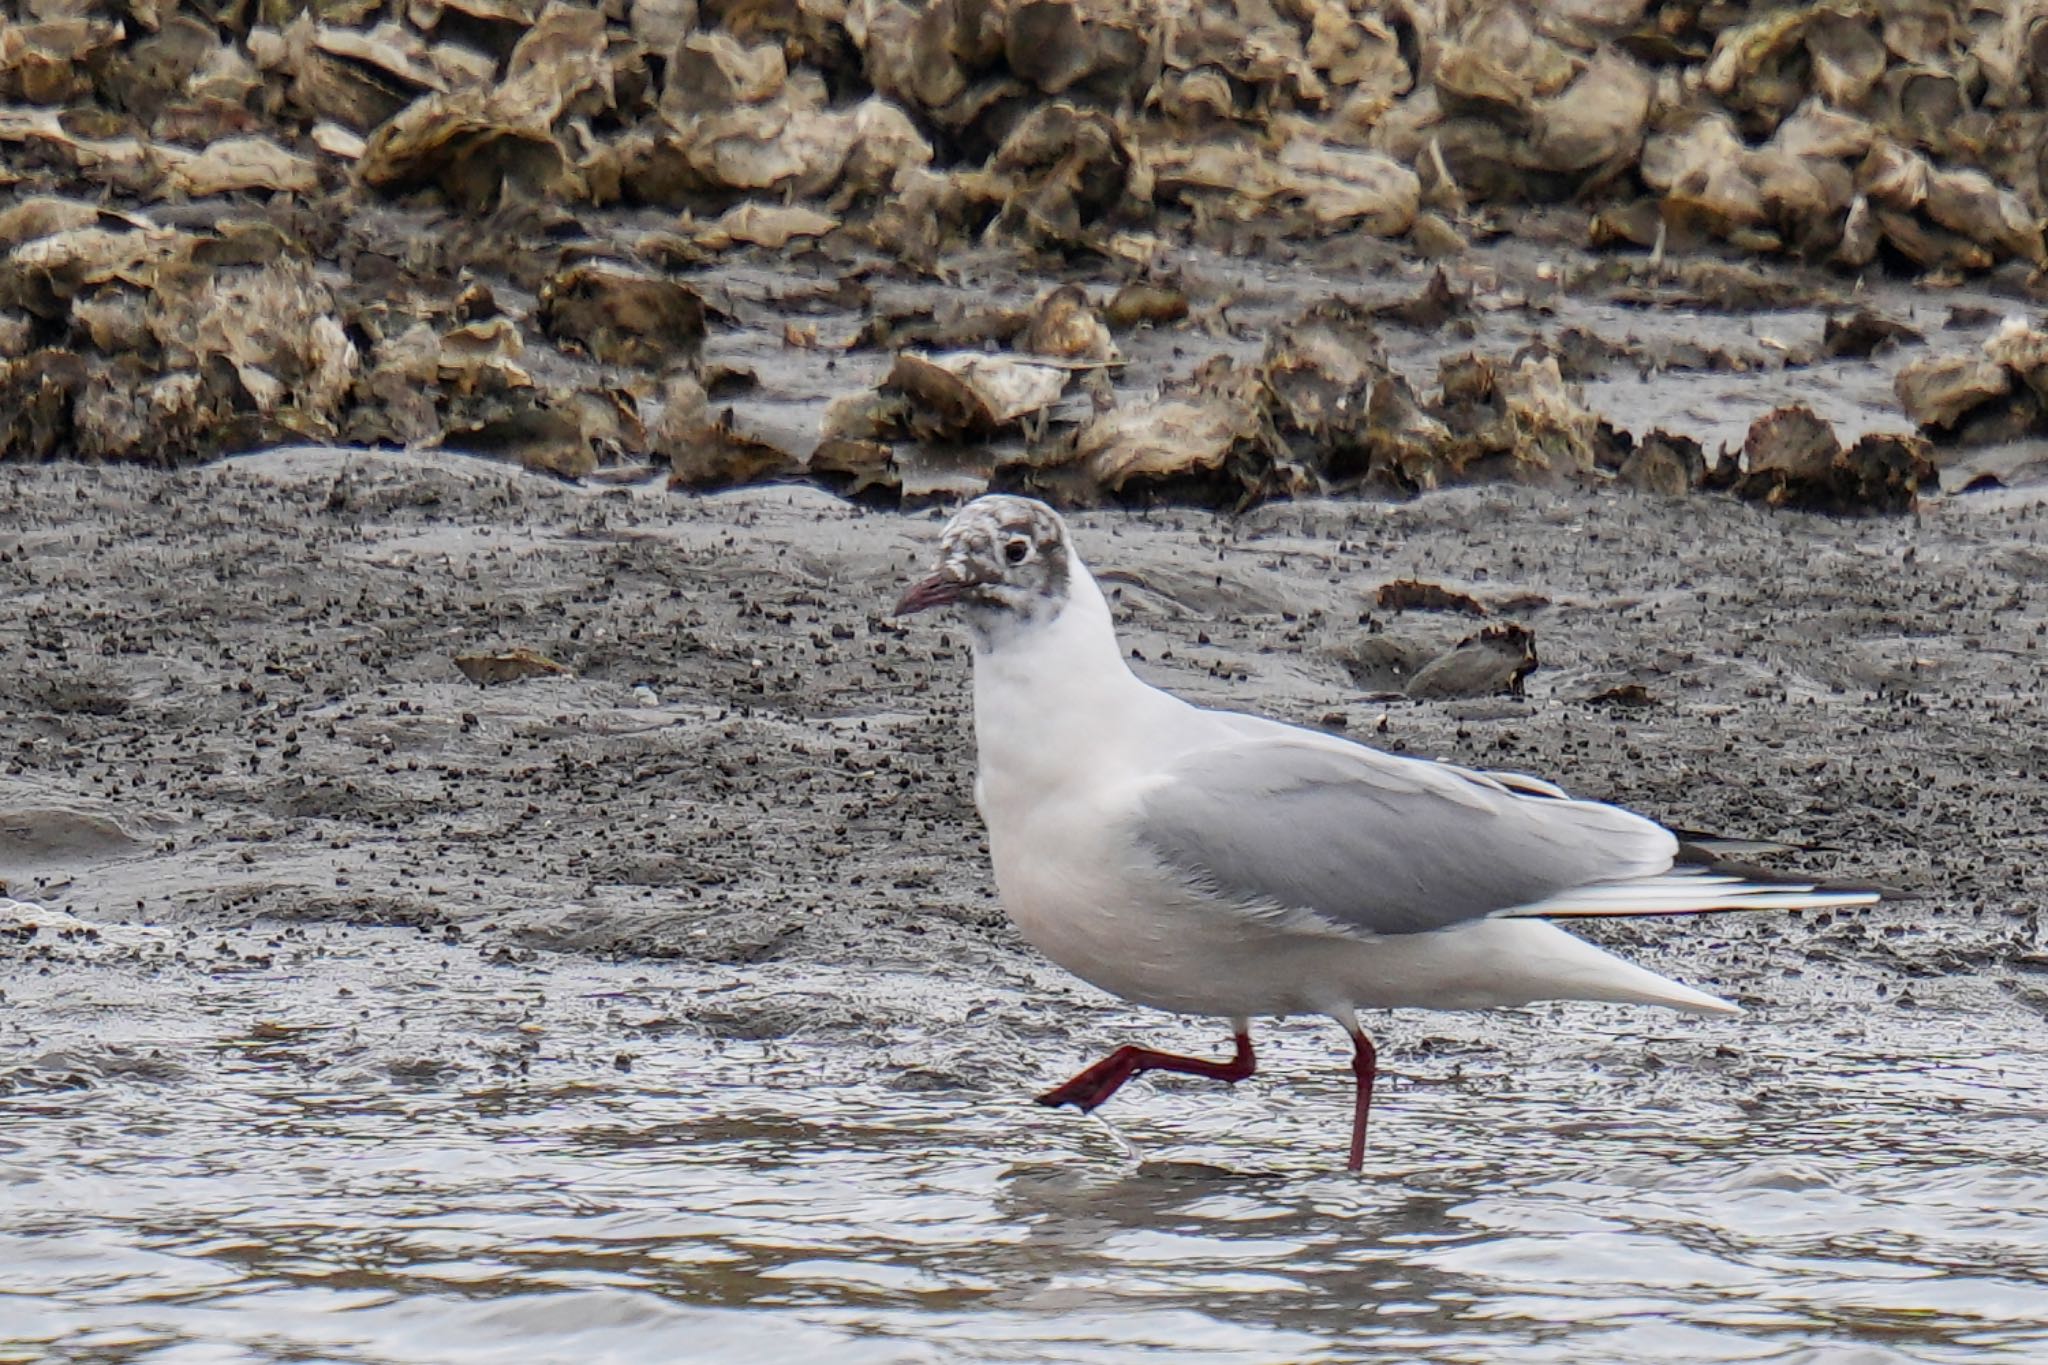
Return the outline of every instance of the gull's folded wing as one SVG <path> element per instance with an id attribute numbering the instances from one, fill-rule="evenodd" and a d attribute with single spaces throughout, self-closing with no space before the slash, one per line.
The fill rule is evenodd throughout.
<path id="1" fill-rule="evenodd" d="M 1389 755 L 1338 739 L 1273 723 L 1250 725 L 1231 717 L 1234 735 L 1180 759 L 1145 793 L 1130 831 L 1135 842 L 1195 888 L 1259 915 L 1312 916 L 1340 932 L 1378 934 L 1422 933 L 1499 914 L 1550 916 L 1659 914 L 1867 903 L 1871 895 L 1817 893 L 1801 884 L 1762 884 L 1694 869 L 1672 870 L 1678 840 L 1652 821 L 1616 807 L 1567 798 L 1546 784 L 1510 785 L 1493 776 L 1441 763 Z"/>

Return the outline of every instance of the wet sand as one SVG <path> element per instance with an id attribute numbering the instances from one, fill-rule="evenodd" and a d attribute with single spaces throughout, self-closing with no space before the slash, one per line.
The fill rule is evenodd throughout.
<path id="1" fill-rule="evenodd" d="M 2048 1314 L 2041 907 L 2048 898 L 2048 550 L 2038 489 L 1934 499 L 1913 519 L 1838 522 L 1701 498 L 1489 487 L 1391 503 L 1270 504 L 1234 519 L 1198 511 L 1087 513 L 1076 524 L 1145 676 L 1196 698 L 1334 726 L 1397 749 L 1534 772 L 1682 826 L 1812 847 L 1780 864 L 1909 885 L 1923 896 L 1865 913 L 1601 925 L 1598 936 L 1752 1011 L 1732 1023 L 1582 1006 L 1376 1020 L 1389 1077 L 1363 1181 L 1340 1174 L 1348 1071 L 1326 1025 L 1280 1025 L 1259 1080 L 1233 1091 L 1168 1079 L 1133 1086 L 1092 1120 L 1037 1110 L 1028 1095 L 1122 1041 L 1214 1051 L 1216 1026 L 1137 1013 L 1061 976 L 1018 944 L 993 901 L 970 791 L 967 654 L 959 631 L 884 614 L 937 533 L 937 518 L 871 512 L 798 487 L 681 499 L 649 486 L 593 492 L 479 461 L 302 450 L 173 473 L 59 466 L 0 470 L 0 879 L 67 918 L 0 932 L 0 1181 L 7 1182 L 5 1359 L 142 1360 L 205 1341 L 218 1359 L 675 1359 L 747 1359 L 798 1344 L 854 1360 L 1115 1360 L 1151 1346 L 1187 1359 L 1805 1359 L 1822 1343 L 1865 1346 L 1868 1360 L 2031 1358 Z M 1386 646 L 1440 648 L 1475 623 L 1373 605 L 1379 584 L 1413 576 L 1467 592 L 1537 637 L 1526 697 L 1421 703 L 1390 696 Z M 527 646 L 574 674 L 481 689 L 455 670 L 455 654 Z M 1636 682 L 1649 706 L 1592 700 Z"/>

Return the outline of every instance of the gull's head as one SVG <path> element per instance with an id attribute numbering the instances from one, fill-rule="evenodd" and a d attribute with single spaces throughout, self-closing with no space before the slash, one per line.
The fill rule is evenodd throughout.
<path id="1" fill-rule="evenodd" d="M 945 527 L 932 572 L 905 591 L 893 613 L 899 617 L 941 606 L 959 606 L 971 626 L 986 636 L 998 627 L 1053 619 L 1066 604 L 1071 573 L 1068 533 L 1063 520 L 1047 504 L 1020 496 L 992 495 L 978 498 L 961 509 Z"/>

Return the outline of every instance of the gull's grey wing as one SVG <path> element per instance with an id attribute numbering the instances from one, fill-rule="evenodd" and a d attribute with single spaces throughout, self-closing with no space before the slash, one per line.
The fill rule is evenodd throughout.
<path id="1" fill-rule="evenodd" d="M 1309 914 L 1343 931 L 1382 934 L 1425 932 L 1545 902 L 1578 887 L 1657 876 L 1671 868 L 1678 842 L 1658 824 L 1618 808 L 1541 792 L 1521 793 L 1488 775 L 1435 762 L 1388 755 L 1355 744 L 1276 725 L 1183 757 L 1141 801 L 1131 831 L 1134 841 L 1197 888 L 1262 914 Z"/>

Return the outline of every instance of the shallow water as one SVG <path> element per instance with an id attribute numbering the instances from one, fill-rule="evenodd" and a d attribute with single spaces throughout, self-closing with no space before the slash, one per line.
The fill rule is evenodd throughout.
<path id="1" fill-rule="evenodd" d="M 9 1361 L 750 1361 L 816 1355 L 846 1361 L 1353 1361 L 2024 1360 L 2048 1354 L 2048 1157 L 2041 1144 L 2048 1051 L 2008 1010 L 1796 1001 L 1730 1024 L 1591 1007 L 1381 1021 L 1386 1082 L 1363 1178 L 1340 1172 L 1347 1076 L 1337 1034 L 1305 1023 L 1263 1028 L 1261 1078 L 1232 1092 L 1199 1082 L 1136 1082 L 1093 1120 L 1029 1105 L 1029 1090 L 1086 1058 L 1033 1052 L 1027 988 L 769 966 L 737 977 L 550 957 L 505 964 L 413 932 L 320 927 L 253 944 L 126 927 L 8 978 L 10 1093 L 0 1098 L 0 1338 Z M 680 1020 L 715 1003 L 809 999 L 870 1009 L 877 1029 L 713 1039 Z M 1099 1037 L 1213 1050 L 1213 1031 L 1103 1006 Z"/>

